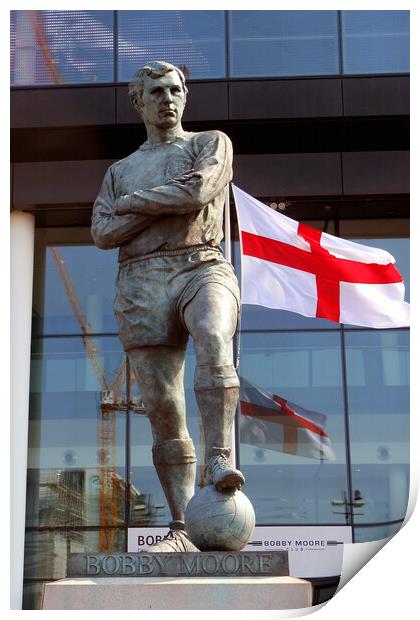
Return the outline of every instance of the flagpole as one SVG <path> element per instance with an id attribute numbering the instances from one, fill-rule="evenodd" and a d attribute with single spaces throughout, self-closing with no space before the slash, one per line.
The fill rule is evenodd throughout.
<path id="1" fill-rule="evenodd" d="M 243 279 L 242 258 L 243 254 L 242 243 L 241 228 L 239 218 L 239 212 L 236 207 L 235 196 L 235 192 L 232 186 L 236 214 L 236 218 L 238 223 L 239 239 L 239 258 L 240 280 L 239 284 L 240 288 L 241 299 L 242 299 L 243 289 Z M 240 361 L 240 335 L 241 327 L 242 309 L 241 305 L 241 311 L 239 317 L 237 329 L 234 339 L 235 345 L 235 353 L 234 362 L 235 368 L 238 372 Z"/>
<path id="2" fill-rule="evenodd" d="M 226 186 L 225 195 L 224 224 L 225 257 L 231 264 L 234 268 L 232 254 L 231 224 L 230 217 L 230 183 Z M 238 370 L 239 366 L 240 352 L 240 338 L 241 316 L 241 311 L 239 315 L 237 328 L 233 339 L 234 345 L 234 355 L 233 357 L 235 369 Z M 240 260 L 242 255 L 242 244 L 241 235 L 239 235 L 240 253 Z M 240 269 L 240 291 L 242 294 L 242 269 Z M 237 219 L 239 220 L 238 210 L 236 210 Z"/>
<path id="3" fill-rule="evenodd" d="M 231 234 L 230 215 L 230 185 L 229 182 L 226 186 L 225 191 L 224 219 L 224 229 L 225 251 L 225 258 L 232 264 Z"/>
<path id="4" fill-rule="evenodd" d="M 231 235 L 230 212 L 230 188 L 231 184 L 229 183 L 226 188 L 225 201 L 225 239 L 226 257 L 234 268 L 232 258 L 232 244 Z M 240 410 L 240 397 L 239 399 L 236 412 L 234 430 L 232 434 L 232 455 L 234 455 L 235 462 L 233 462 L 234 466 L 240 467 L 239 451 L 235 447 L 240 445 L 240 432 L 239 428 L 241 411 Z M 240 308 L 237 327 L 233 339 L 233 358 L 234 366 L 239 378 L 240 346 L 240 336 L 241 324 L 242 306 Z M 239 282 L 241 297 L 242 295 L 242 270 L 241 266 L 242 248 L 242 242 L 240 233 L 239 231 L 240 259 L 240 282 Z M 235 201 L 235 194 L 232 186 L 234 202 L 236 213 L 236 217 L 239 223 L 239 216 Z M 241 231 L 239 225 L 237 230 Z"/>
<path id="5" fill-rule="evenodd" d="M 231 231 L 230 208 L 230 183 L 228 183 L 225 190 L 224 223 L 225 259 L 234 267 L 232 259 L 232 246 Z M 239 443 L 239 401 L 238 403 L 235 422 L 231 438 L 231 455 L 232 465 L 239 467 L 236 448 L 237 443 Z M 240 312 L 239 314 L 237 328 L 233 338 L 232 353 L 235 369 L 237 369 L 239 364 L 239 341 L 240 319 Z"/>
<path id="6" fill-rule="evenodd" d="M 232 256 L 231 224 L 230 217 L 230 183 L 226 186 L 225 195 L 224 226 L 225 228 L 224 238 L 225 242 L 225 257 L 231 264 L 234 267 Z M 233 339 L 233 345 L 234 353 L 233 358 L 235 369 L 238 370 L 240 357 L 240 339 L 241 317 L 241 311 L 239 311 L 238 324 Z M 242 244 L 241 237 L 239 234 L 240 250 L 240 259 L 242 255 Z M 242 294 L 242 269 L 240 269 L 241 274 L 240 277 L 240 291 Z M 237 220 L 238 218 L 238 211 L 236 210 Z"/>

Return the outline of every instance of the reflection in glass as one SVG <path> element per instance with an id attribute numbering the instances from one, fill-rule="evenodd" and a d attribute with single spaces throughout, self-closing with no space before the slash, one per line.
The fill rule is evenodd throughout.
<path id="1" fill-rule="evenodd" d="M 117 250 L 103 251 L 90 244 L 66 245 L 47 245 L 37 242 L 35 251 L 34 282 L 33 334 L 42 334 L 97 333 L 117 332 L 117 326 L 113 311 L 113 301 L 115 293 L 115 282 L 118 267 Z"/>
<path id="2" fill-rule="evenodd" d="M 340 357 L 340 340 L 338 332 L 273 333 L 241 334 L 241 375 L 260 389 L 271 394 L 279 395 L 290 403 L 297 403 L 309 413 L 320 412 L 336 460 L 321 458 L 308 458 L 299 454 L 299 450 L 269 449 L 261 443 L 252 441 L 250 436 L 241 436 L 240 451 L 240 466 L 247 479 L 245 492 L 252 502 L 256 512 L 257 524 L 312 523 L 345 523 L 345 517 L 334 513 L 331 500 L 347 487 L 345 448 L 342 373 Z"/>
<path id="3" fill-rule="evenodd" d="M 342 11 L 343 55 L 344 74 L 391 73 L 402 73 L 409 72 L 409 11 L 375 11 L 364 10 L 360 11 Z"/>
<path id="4" fill-rule="evenodd" d="M 230 27 L 230 64 L 232 77 L 311 75 L 335 74 L 339 73 L 338 35 L 337 11 L 262 11 L 229 11 Z"/>
<path id="5" fill-rule="evenodd" d="M 25 539 L 25 557 L 24 582 L 23 609 L 41 609 L 44 583 L 66 577 L 67 560 L 70 553 L 86 553 L 98 551 L 99 530 L 74 530 L 70 527 L 66 529 L 51 529 L 39 531 L 27 531 Z M 117 553 L 123 553 L 126 549 L 126 530 L 122 528 L 113 528 L 112 534 L 113 545 L 110 551 Z M 106 535 L 111 539 L 111 529 L 106 531 Z"/>
<path id="6" fill-rule="evenodd" d="M 115 382 L 125 358 L 118 339 L 114 337 L 91 339 L 96 355 L 87 352 L 81 337 L 37 339 L 33 341 L 30 405 L 28 469 L 27 526 L 116 525 L 125 521 L 125 414 L 120 409 L 125 398 L 125 386 Z M 115 409 L 110 408 L 110 391 L 103 388 L 115 386 L 111 394 L 117 404 Z"/>
<path id="7" fill-rule="evenodd" d="M 305 329 L 310 330 L 337 329 L 337 324 L 325 319 L 311 318 L 291 312 L 283 310 L 272 309 L 254 305 L 244 304 L 242 307 L 242 314 L 241 325 L 243 330 L 277 330 L 275 329 L 288 330 Z"/>
<path id="8" fill-rule="evenodd" d="M 120 81 L 130 81 L 136 70 L 151 60 L 161 59 L 176 65 L 182 69 L 187 77 L 192 79 L 225 77 L 225 72 L 224 11 L 173 11 L 118 11 L 118 73 Z"/>
<path id="9" fill-rule="evenodd" d="M 303 408 L 296 404 L 286 400 L 277 394 L 269 394 L 240 376 L 240 434 L 242 442 L 267 449 L 305 457 L 326 460 L 336 460 L 328 434 L 325 430 L 327 416 Z"/>
<path id="10" fill-rule="evenodd" d="M 149 419 L 143 414 L 134 415 L 130 414 L 131 437 L 130 452 L 130 477 L 132 488 L 136 490 L 136 496 L 131 497 L 130 506 L 129 523 L 130 527 L 166 526 L 171 519 L 164 495 L 152 462 L 152 438 Z"/>
<path id="11" fill-rule="evenodd" d="M 369 542 L 375 540 L 381 540 L 395 535 L 400 530 L 402 525 L 402 521 L 398 522 L 399 523 L 385 524 L 376 526 L 366 527 L 355 527 L 355 532 L 354 534 L 355 538 L 354 542 L 356 543 Z"/>
<path id="12" fill-rule="evenodd" d="M 366 500 L 362 510 L 356 512 L 356 523 L 383 522 L 404 518 L 408 501 L 409 481 L 409 330 L 383 330 L 364 332 L 350 330 L 345 334 L 346 348 L 346 361 L 348 373 L 348 391 L 353 487 L 360 490 Z"/>
<path id="13" fill-rule="evenodd" d="M 82 83 L 112 82 L 114 73 L 113 64 L 113 11 L 73 11 L 69 10 L 55 11 L 33 11 L 20 10 L 11 12 L 11 85 L 75 84 Z"/>

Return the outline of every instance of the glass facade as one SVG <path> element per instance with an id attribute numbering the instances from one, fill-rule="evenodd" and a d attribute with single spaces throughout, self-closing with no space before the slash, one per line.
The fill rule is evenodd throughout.
<path id="1" fill-rule="evenodd" d="M 365 503 L 361 511 L 355 513 L 356 524 L 391 521 L 404 518 L 408 501 L 409 483 L 409 455 L 407 449 L 409 433 L 409 340 L 407 330 L 383 330 L 364 332 L 353 330 L 345 333 L 346 364 L 348 369 L 348 398 L 353 489 L 361 489 Z"/>
<path id="2" fill-rule="evenodd" d="M 11 11 L 11 85 L 18 86 L 128 82 L 137 68 L 152 59 L 164 59 L 182 67 L 189 79 L 205 80 L 212 79 L 329 75 L 409 73 L 409 11 L 198 11 L 93 11 L 47 11 Z"/>
<path id="3" fill-rule="evenodd" d="M 113 60 L 114 34 L 113 23 L 114 17 L 112 11 L 78 11 L 62 10 L 60 11 L 11 11 L 11 68 L 13 85 L 50 85 L 112 82 L 114 79 Z"/>
<path id="4" fill-rule="evenodd" d="M 126 551 L 128 527 L 165 527 L 171 517 L 152 462 L 150 425 L 117 334 L 117 327 L 112 311 L 117 262 L 116 251 L 101 251 L 91 244 L 89 229 L 49 229 L 37 229 L 35 249 L 33 324 L 26 523 L 25 608 L 38 608 L 43 582 L 65 576 L 67 554 L 80 551 Z M 238 407 L 236 458 L 247 479 L 246 492 L 256 511 L 257 525 L 351 525 L 355 542 L 379 539 L 397 532 L 405 516 L 409 485 L 408 329 L 369 330 L 301 317 L 284 312 L 244 305 L 240 341 L 241 404 L 245 386 L 275 396 L 323 430 L 315 440 L 302 427 L 286 426 Z M 193 388 L 195 358 L 190 345 L 186 357 L 185 387 L 189 430 L 198 451 L 197 482 L 202 474 L 200 419 Z M 408 284 L 409 238 L 381 237 L 381 219 L 364 226 L 376 231 L 376 238 L 365 238 L 353 224 L 353 239 L 391 250 Z M 237 242 L 233 243 L 236 272 L 240 272 Z M 309 224 L 323 227 L 322 220 Z M 345 232 L 347 222 L 338 223 Z"/>
<path id="5" fill-rule="evenodd" d="M 247 479 L 247 494 L 255 506 L 257 525 L 298 524 L 347 524 L 343 516 L 334 514 L 330 501 L 347 488 L 343 394 L 339 331 L 328 332 L 316 331 L 263 331 L 251 333 L 242 332 L 240 373 L 242 377 L 266 392 L 274 394 L 309 411 L 319 412 L 326 417 L 325 429 L 332 447 L 326 458 L 308 457 L 307 446 L 301 446 L 300 429 L 276 424 L 259 416 L 247 417 L 241 406 L 240 459 L 241 468 Z"/>
<path id="6" fill-rule="evenodd" d="M 226 73 L 225 34 L 224 11 L 118 11 L 118 76 L 120 81 L 129 81 L 137 69 L 152 60 L 163 59 L 183 68 L 188 78 L 197 79 L 224 78 Z"/>
<path id="7" fill-rule="evenodd" d="M 280 76 L 325 75 L 339 73 L 339 51 L 337 11 L 230 11 L 230 64 L 232 77 Z"/>
<path id="8" fill-rule="evenodd" d="M 409 72 L 409 11 L 342 11 L 343 68 L 345 74 L 394 73 Z"/>

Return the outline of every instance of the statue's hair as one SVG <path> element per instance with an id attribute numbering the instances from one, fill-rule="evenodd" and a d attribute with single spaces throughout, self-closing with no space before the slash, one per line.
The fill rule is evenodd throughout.
<path id="1" fill-rule="evenodd" d="M 144 77 L 147 76 L 153 79 L 156 79 L 161 77 L 172 71 L 176 71 L 180 78 L 185 95 L 188 91 L 185 81 L 185 77 L 183 73 L 180 69 L 173 65 L 164 61 L 151 61 L 141 68 L 137 70 L 129 84 L 128 96 L 131 103 L 137 111 L 140 111 L 141 103 L 144 87 Z"/>

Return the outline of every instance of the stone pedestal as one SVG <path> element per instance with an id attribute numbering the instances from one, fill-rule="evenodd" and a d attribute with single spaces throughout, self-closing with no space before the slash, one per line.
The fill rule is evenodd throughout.
<path id="1" fill-rule="evenodd" d="M 312 605 L 312 586 L 310 582 L 292 577 L 260 576 L 256 577 L 125 577 L 111 578 L 97 577 L 67 578 L 44 585 L 43 610 L 126 610 L 133 609 L 180 610 L 184 609 L 205 610 L 221 609 L 274 610 L 304 608 Z"/>

